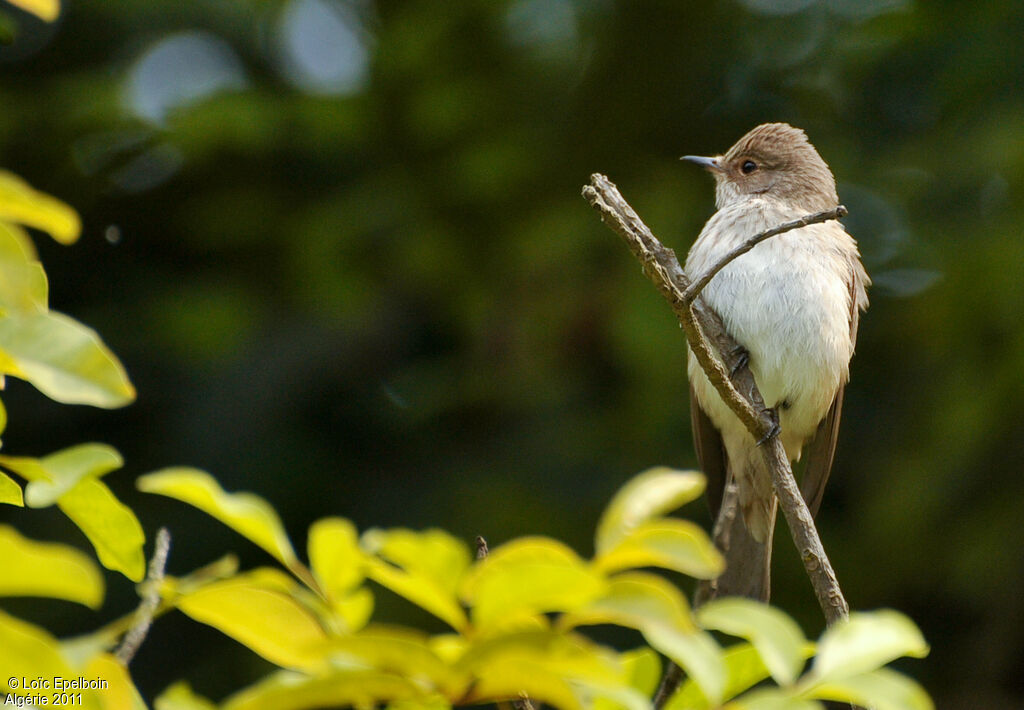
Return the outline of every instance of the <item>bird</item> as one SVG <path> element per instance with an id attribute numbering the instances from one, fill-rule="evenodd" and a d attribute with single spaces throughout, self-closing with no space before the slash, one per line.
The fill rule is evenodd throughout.
<path id="1" fill-rule="evenodd" d="M 867 287 L 871 284 L 855 240 L 836 219 L 795 229 L 763 241 L 725 266 L 703 289 L 700 298 L 719 315 L 727 332 L 736 340 L 766 405 L 777 413 L 780 440 L 791 463 L 807 456 L 800 490 L 813 514 L 817 512 L 832 465 L 850 362 L 854 352 L 860 313 L 868 307 Z M 807 215 L 839 206 L 834 175 L 802 130 L 785 123 L 765 123 L 752 129 L 723 154 L 713 157 L 683 156 L 714 175 L 716 209 L 688 252 L 683 272 L 694 280 L 728 252 L 761 231 Z M 727 569 L 716 582 L 716 595 L 734 594 L 767 601 L 770 594 L 770 564 L 777 505 L 769 470 L 754 438 L 719 396 L 688 347 L 691 417 L 696 455 L 708 481 L 708 499 L 717 518 L 727 484 L 736 486 L 739 511 L 728 533 Z"/>

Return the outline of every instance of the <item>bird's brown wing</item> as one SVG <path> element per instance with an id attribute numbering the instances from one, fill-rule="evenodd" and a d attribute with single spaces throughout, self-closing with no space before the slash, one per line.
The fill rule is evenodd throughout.
<path id="1" fill-rule="evenodd" d="M 691 424 L 698 463 L 707 480 L 706 495 L 713 519 L 717 519 L 722 502 L 727 476 L 726 457 L 720 432 L 711 421 L 698 402 L 696 395 L 691 384 L 690 391 L 690 404 Z"/>
<path id="2" fill-rule="evenodd" d="M 833 463 L 841 416 L 845 385 L 841 385 L 838 390 L 830 408 L 820 424 L 805 453 L 806 464 L 801 486 L 803 496 L 812 515 L 816 515 L 820 505 Z M 862 266 L 857 261 L 851 265 L 850 290 L 850 330 L 851 344 L 856 342 L 860 311 L 867 306 L 866 287 L 868 280 Z"/>
<path id="3" fill-rule="evenodd" d="M 801 491 L 812 516 L 817 514 L 830 473 L 834 457 L 840 421 L 845 387 L 841 386 L 838 391 L 828 412 L 820 424 L 806 451 L 806 465 L 801 484 Z"/>

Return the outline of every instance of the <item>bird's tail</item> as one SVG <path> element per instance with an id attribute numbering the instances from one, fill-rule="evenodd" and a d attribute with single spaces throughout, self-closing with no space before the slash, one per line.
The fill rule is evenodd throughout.
<path id="1" fill-rule="evenodd" d="M 777 503 L 773 495 L 767 522 L 767 533 L 761 543 L 752 536 L 740 508 L 737 495 L 726 495 L 722 504 L 725 508 L 719 516 L 716 524 L 715 539 L 722 545 L 726 562 L 725 572 L 713 583 L 714 596 L 741 596 L 768 602 L 770 594 L 770 574 L 773 534 L 777 508 Z"/>

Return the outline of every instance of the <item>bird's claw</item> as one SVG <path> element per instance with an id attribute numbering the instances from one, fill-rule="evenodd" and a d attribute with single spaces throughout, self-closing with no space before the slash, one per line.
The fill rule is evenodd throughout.
<path id="1" fill-rule="evenodd" d="M 759 447 L 767 443 L 778 436 L 781 432 L 781 427 L 779 421 L 778 413 L 776 409 L 767 409 L 766 411 L 771 422 L 771 426 L 761 439 L 757 442 L 757 446 Z"/>
<path id="2" fill-rule="evenodd" d="M 738 372 L 749 365 L 750 357 L 749 351 L 743 345 L 735 345 L 730 351 L 730 356 L 733 362 L 730 372 L 730 377 L 735 377 Z"/>

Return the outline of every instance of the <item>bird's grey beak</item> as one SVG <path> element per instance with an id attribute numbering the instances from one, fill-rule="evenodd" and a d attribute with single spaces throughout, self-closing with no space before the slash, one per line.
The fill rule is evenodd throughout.
<path id="1" fill-rule="evenodd" d="M 688 155 L 680 157 L 683 160 L 694 163 L 708 170 L 721 171 L 723 170 L 716 157 L 708 157 Z"/>

